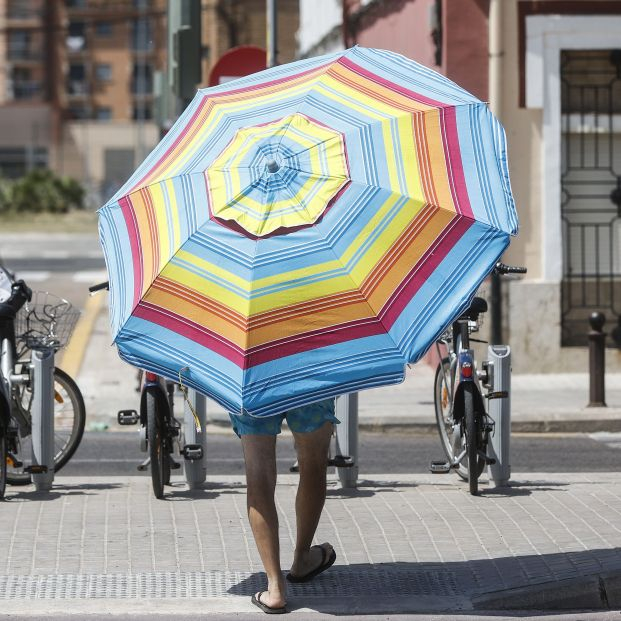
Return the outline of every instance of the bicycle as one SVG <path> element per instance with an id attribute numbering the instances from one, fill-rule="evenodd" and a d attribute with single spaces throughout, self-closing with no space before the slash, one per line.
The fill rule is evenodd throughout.
<path id="1" fill-rule="evenodd" d="M 140 447 L 143 452 L 147 452 L 148 456 L 138 467 L 138 471 L 150 470 L 153 491 L 156 498 L 163 499 L 165 486 L 170 485 L 171 470 L 179 469 L 181 464 L 174 459 L 175 445 L 179 445 L 179 454 L 189 461 L 201 460 L 203 456 L 202 446 L 198 444 L 182 444 L 183 440 L 181 425 L 174 415 L 174 395 L 176 383 L 150 372 L 138 368 L 138 389 L 140 393 L 139 414 L 135 409 L 120 410 L 117 415 L 117 422 L 123 426 L 140 424 Z M 89 287 L 90 294 L 109 289 L 109 283 L 105 282 Z M 185 393 L 185 388 L 180 379 L 179 386 Z"/>
<path id="2" fill-rule="evenodd" d="M 437 340 L 436 349 L 440 361 L 436 369 L 434 381 L 434 401 L 436 421 L 446 461 L 432 461 L 429 469 L 434 473 L 445 473 L 454 470 L 463 480 L 468 481 L 470 494 L 478 494 L 478 481 L 485 467 L 497 462 L 487 454 L 489 439 L 494 430 L 494 423 L 487 413 L 485 400 L 507 398 L 508 394 L 503 391 L 493 391 L 488 360 L 482 362 L 481 369 L 477 369 L 474 351 L 471 347 L 471 342 L 485 342 L 471 338 L 471 334 L 477 332 L 480 326 L 479 317 L 489 309 L 484 298 L 474 297 L 469 307 Z M 499 262 L 492 271 L 499 275 L 514 273 L 524 274 L 525 268 L 505 265 Z M 442 348 L 447 351 L 443 356 Z M 486 395 L 481 391 L 486 388 Z"/>
<path id="3" fill-rule="evenodd" d="M 44 292 L 33 293 L 23 280 L 16 280 L 8 270 L 0 265 L 0 335 L 1 355 L 0 378 L 0 425 L 1 497 L 7 483 L 13 485 L 26 485 L 32 482 L 32 474 L 56 473 L 70 460 L 80 444 L 85 427 L 86 413 L 83 397 L 74 380 L 58 367 L 51 368 L 50 401 L 53 405 L 54 431 L 52 463 L 44 464 L 34 458 L 32 440 L 35 399 L 43 403 L 44 394 L 36 394 L 37 387 L 46 385 L 37 375 L 35 352 L 46 351 L 53 355 L 65 345 L 80 314 L 67 301 Z"/>

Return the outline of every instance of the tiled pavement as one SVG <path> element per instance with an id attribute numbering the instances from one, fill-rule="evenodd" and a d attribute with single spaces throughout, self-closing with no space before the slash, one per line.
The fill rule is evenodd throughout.
<path id="1" fill-rule="evenodd" d="M 560 594 L 565 583 L 576 593 L 576 582 L 593 575 L 587 594 L 592 607 L 614 607 L 621 573 L 621 482 L 617 474 L 514 475 L 511 488 L 483 487 L 482 496 L 472 497 L 455 475 L 373 476 L 355 491 L 344 491 L 332 480 L 317 537 L 333 542 L 339 556 L 335 567 L 311 583 L 289 589 L 292 608 L 337 613 L 363 610 L 368 613 L 463 610 L 486 606 L 492 592 L 513 593 L 525 606 L 537 585 Z M 7 501 L 0 506 L 4 525 L 0 532 L 0 608 L 1 612 L 74 611 L 186 610 L 251 611 L 249 596 L 264 585 L 260 562 L 245 515 L 245 487 L 242 479 L 223 476 L 209 479 L 203 490 L 189 491 L 179 478 L 162 502 L 153 498 L 149 478 L 58 478 L 51 493 L 35 492 L 34 488 L 8 488 Z M 294 537 L 293 509 L 296 475 L 281 476 L 277 488 L 283 567 L 291 562 Z M 607 602 L 596 604 L 608 584 Z"/>

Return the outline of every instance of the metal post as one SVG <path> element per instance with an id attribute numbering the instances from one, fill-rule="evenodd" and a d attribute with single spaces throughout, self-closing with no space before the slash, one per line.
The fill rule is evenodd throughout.
<path id="1" fill-rule="evenodd" d="M 599 312 L 593 312 L 588 319 L 592 330 L 588 333 L 589 349 L 589 402 L 587 407 L 606 407 L 605 398 L 605 349 L 606 333 L 602 331 L 605 323 L 605 317 L 603 313 Z"/>
<path id="2" fill-rule="evenodd" d="M 353 458 L 354 462 L 353 466 L 345 468 L 337 468 L 338 473 L 342 488 L 347 489 L 356 488 L 359 469 L 358 464 L 358 393 L 352 393 L 340 396 L 336 400 L 335 414 L 341 423 L 336 426 L 336 445 L 337 453 L 346 456 Z"/>
<path id="3" fill-rule="evenodd" d="M 54 350 L 48 348 L 32 351 L 33 379 L 33 398 L 31 411 L 32 421 L 32 466 L 47 466 L 47 472 L 31 474 L 37 491 L 50 490 L 54 479 L 54 382 L 53 378 L 54 362 Z"/>
<path id="4" fill-rule="evenodd" d="M 278 32 L 277 21 L 277 15 L 278 11 L 277 6 L 278 0 L 266 0 L 266 33 L 267 63 L 267 67 L 272 67 L 278 65 L 278 55 L 277 36 Z"/>
<path id="5" fill-rule="evenodd" d="M 494 421 L 494 428 L 487 448 L 489 457 L 495 459 L 496 463 L 489 465 L 489 471 L 490 479 L 496 487 L 507 486 L 511 474 L 510 455 L 511 409 L 511 355 L 509 346 L 503 345 L 489 345 L 488 350 L 488 372 L 490 376 L 488 382 L 492 393 L 506 393 L 507 396 L 501 396 L 489 400 L 489 417 Z"/>
<path id="6" fill-rule="evenodd" d="M 197 431 L 194 417 L 188 403 L 184 401 L 184 432 L 186 444 L 197 444 L 201 446 L 203 451 L 201 460 L 184 460 L 184 468 L 186 481 L 190 489 L 197 489 L 203 484 L 206 478 L 207 470 L 206 433 L 206 400 L 205 396 L 189 388 L 188 393 L 188 399 L 195 411 L 199 420 L 201 431 Z"/>

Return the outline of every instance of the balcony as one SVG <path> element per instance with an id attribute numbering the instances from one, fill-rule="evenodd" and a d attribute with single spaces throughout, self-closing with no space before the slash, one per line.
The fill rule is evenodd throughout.
<path id="1" fill-rule="evenodd" d="M 66 89 L 67 95 L 73 99 L 87 97 L 89 94 L 89 85 L 87 81 L 83 80 L 67 80 Z"/>
<path id="2" fill-rule="evenodd" d="M 9 45 L 7 55 L 8 60 L 14 62 L 18 62 L 22 61 L 27 62 L 36 62 L 42 60 L 42 53 L 40 49 L 35 49 L 34 46 Z"/>
<path id="3" fill-rule="evenodd" d="M 44 94 L 43 85 L 41 81 L 27 80 L 21 81 L 14 81 L 11 88 L 14 100 L 26 100 L 43 98 Z"/>
<path id="4" fill-rule="evenodd" d="M 44 12 L 41 5 L 38 6 L 30 0 L 8 0 L 6 11 L 6 17 L 10 26 L 15 25 L 10 22 L 20 22 L 19 26 L 26 25 L 38 25 L 44 16 Z"/>

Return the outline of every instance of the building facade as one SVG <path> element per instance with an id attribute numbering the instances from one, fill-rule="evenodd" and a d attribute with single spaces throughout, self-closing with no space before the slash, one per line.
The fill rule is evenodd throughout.
<path id="1" fill-rule="evenodd" d="M 606 316 L 608 336 L 607 368 L 621 371 L 621 2 L 616 0 L 322 0 L 323 11 L 316 11 L 314 0 L 300 0 L 299 54 L 304 57 L 357 44 L 397 51 L 440 72 L 488 103 L 507 131 L 512 186 L 520 218 L 520 229 L 503 260 L 528 267 L 527 277 L 503 283 L 503 339 L 512 345 L 514 371 L 527 372 L 587 371 L 589 315 L 597 310 Z"/>
<path id="2" fill-rule="evenodd" d="M 92 208 L 98 206 L 114 192 L 159 141 L 161 129 L 156 122 L 154 88 L 158 72 L 166 73 L 168 46 L 167 24 L 168 0 L 0 0 L 0 165 L 0 175 L 18 177 L 35 166 L 49 167 L 59 174 L 72 176 L 85 184 Z M 224 51 L 236 46 L 248 44 L 266 47 L 265 0 L 201 0 L 202 53 L 201 57 L 203 80 L 196 86 L 207 86 L 210 70 Z M 279 61 L 286 62 L 295 59 L 298 24 L 298 0 L 279 0 Z"/>

